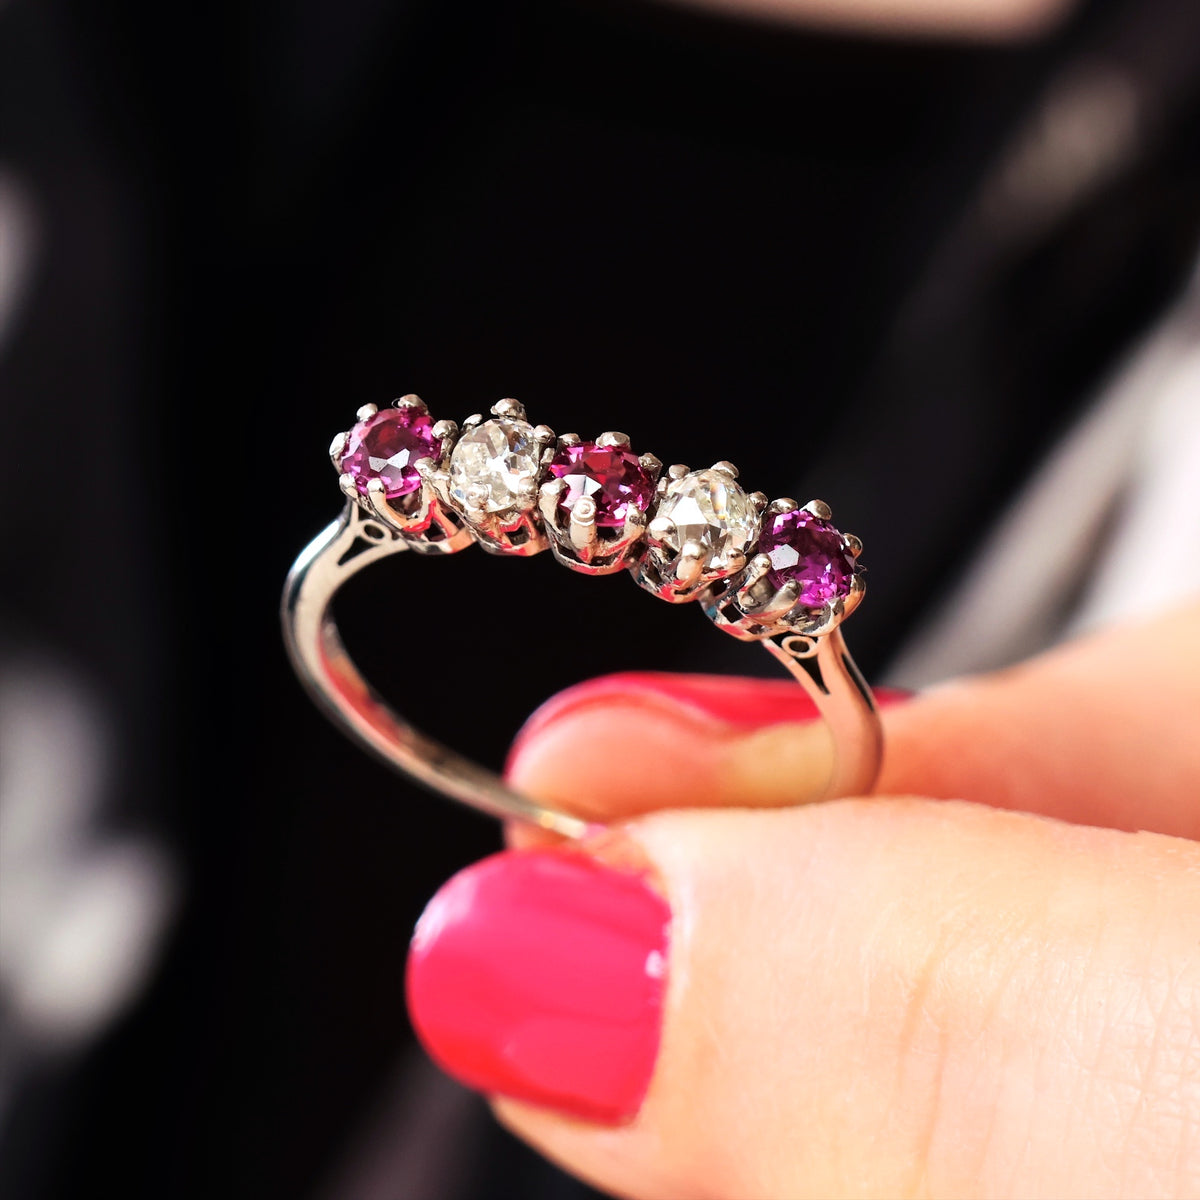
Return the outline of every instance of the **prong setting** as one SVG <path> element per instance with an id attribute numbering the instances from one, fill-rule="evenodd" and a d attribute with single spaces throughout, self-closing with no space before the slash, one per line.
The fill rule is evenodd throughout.
<path id="1" fill-rule="evenodd" d="M 675 528 L 675 524 L 667 517 L 657 516 L 649 523 L 648 530 L 649 538 L 655 542 L 661 542 L 670 537 Z"/>
<path id="2" fill-rule="evenodd" d="M 639 456 L 639 462 L 643 470 L 652 482 L 656 482 L 661 474 L 663 464 L 654 454 L 646 453 Z"/>
<path id="3" fill-rule="evenodd" d="M 694 587 L 699 581 L 708 557 L 707 549 L 704 544 L 697 541 L 689 541 L 684 544 L 675 565 L 675 579 L 685 590 Z"/>
<path id="4" fill-rule="evenodd" d="M 673 603 L 699 599 L 710 618 L 732 636 L 755 641 L 788 631 L 814 637 L 828 633 L 860 603 L 865 590 L 859 560 L 862 542 L 833 528 L 831 508 L 819 499 L 801 506 L 789 496 L 770 501 L 764 492 L 743 492 L 734 463 L 723 459 L 697 472 L 678 462 L 665 469 L 655 454 L 634 455 L 626 434 L 608 430 L 589 443 L 572 432 L 557 438 L 550 426 L 529 424 L 523 404 L 509 397 L 495 403 L 487 416 L 472 413 L 460 426 L 448 418 L 434 422 L 420 398 L 410 393 L 381 412 L 374 403 L 360 406 L 355 427 L 336 436 L 328 449 L 343 492 L 366 514 L 424 553 L 454 552 L 474 540 L 492 553 L 526 555 L 548 548 L 572 570 L 599 575 L 630 568 L 640 586 Z"/>
<path id="5" fill-rule="evenodd" d="M 627 435 L 610 431 L 587 443 L 575 435 L 563 435 L 545 469 L 560 487 L 542 487 L 539 504 L 553 553 L 561 563 L 584 574 L 608 574 L 635 564 L 643 551 L 648 510 L 654 498 L 654 483 L 662 463 L 653 456 L 637 457 L 630 448 Z"/>
<path id="6" fill-rule="evenodd" d="M 402 397 L 383 410 L 370 403 L 357 409 L 358 423 L 330 448 L 343 492 L 356 503 L 360 510 L 422 553 L 439 554 L 463 548 L 472 539 L 459 519 L 439 504 L 435 484 L 438 468 L 445 462 L 458 430 L 454 421 L 433 422 L 425 405 L 414 395 Z"/>
<path id="7" fill-rule="evenodd" d="M 552 524 L 556 519 L 555 511 L 562 495 L 566 488 L 565 482 L 560 479 L 551 479 L 541 484 L 539 491 L 539 509 L 543 518 L 548 524 Z"/>
<path id="8" fill-rule="evenodd" d="M 724 631 L 744 640 L 757 640 L 789 631 L 811 637 L 827 635 L 860 603 L 865 590 L 865 580 L 855 561 L 863 546 L 855 536 L 843 534 L 832 526 L 829 506 L 820 501 L 811 501 L 802 508 L 787 497 L 765 505 L 758 551 L 729 581 L 710 587 L 702 600 L 709 617 Z"/>
<path id="9" fill-rule="evenodd" d="M 568 535 L 573 548 L 582 556 L 590 556 L 599 540 L 595 522 L 596 506 L 594 501 L 585 496 L 579 499 L 572 507 L 569 514 Z"/>
<path id="10" fill-rule="evenodd" d="M 449 458 L 448 464 L 439 475 L 439 492 L 444 502 L 462 516 L 484 549 L 492 553 L 528 556 L 546 549 L 548 544 L 534 510 L 546 442 L 528 422 L 524 406 L 509 397 L 492 406 L 490 419 L 476 415 L 466 421 Z"/>
<path id="11" fill-rule="evenodd" d="M 526 421 L 526 410 L 520 402 L 513 398 L 504 398 L 497 402 L 491 409 L 492 414 L 499 418 L 510 418 L 521 421 Z"/>
<path id="12" fill-rule="evenodd" d="M 696 599 L 701 588 L 722 578 L 741 567 L 759 532 L 759 514 L 750 498 L 736 482 L 736 469 L 726 462 L 705 470 L 690 472 L 681 464 L 675 464 L 659 482 L 657 490 L 657 509 L 648 529 L 646 554 L 635 573 L 639 584 L 659 597 L 675 603 Z M 738 564 L 729 568 L 727 560 Z"/>

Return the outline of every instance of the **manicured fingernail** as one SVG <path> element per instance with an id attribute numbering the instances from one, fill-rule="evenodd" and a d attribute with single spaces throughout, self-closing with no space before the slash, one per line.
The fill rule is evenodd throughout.
<path id="1" fill-rule="evenodd" d="M 765 761 L 759 741 L 776 726 L 812 723 L 818 712 L 804 690 L 792 681 L 657 673 L 627 673 L 602 677 L 570 688 L 550 699 L 530 717 L 512 745 L 505 772 L 512 783 L 583 815 L 590 815 L 593 795 L 577 770 L 579 746 L 592 743 L 623 746 L 623 752 L 609 763 L 605 795 L 620 795 L 622 812 L 627 814 L 667 804 L 725 803 L 732 796 L 745 805 L 797 803 L 823 790 L 832 747 L 825 726 L 813 723 L 810 735 L 787 731 L 786 743 L 799 767 L 781 794 L 775 772 L 769 772 L 761 790 L 756 782 Z M 881 708 L 903 702 L 910 693 L 884 688 L 875 692 Z M 612 817 L 608 801 L 597 810 L 597 815 Z"/>
<path id="2" fill-rule="evenodd" d="M 815 706 L 801 688 L 785 680 L 766 680 L 718 676 L 639 672 L 605 675 L 560 691 L 536 709 L 516 736 L 509 761 L 517 757 L 523 744 L 534 739 L 548 727 L 571 715 L 618 700 L 625 706 L 636 705 L 645 709 L 648 717 L 659 715 L 691 717 L 700 724 L 718 723 L 733 729 L 753 729 L 765 724 L 809 720 L 817 715 Z"/>
<path id="3" fill-rule="evenodd" d="M 685 714 L 737 730 L 749 730 L 813 719 L 819 715 L 814 702 L 792 681 L 738 677 L 644 672 L 611 674 L 570 687 L 550 698 L 531 715 L 515 739 L 511 757 L 516 758 L 521 745 L 564 717 L 618 699 L 625 705 L 640 703 L 655 712 L 684 710 Z M 875 695 L 880 708 L 910 699 L 911 693 L 897 689 L 876 689 Z"/>
<path id="4" fill-rule="evenodd" d="M 500 853 L 460 872 L 437 893 L 419 921 L 408 958 L 408 1003 L 414 1027 L 431 1056 L 449 1073 L 474 1089 L 516 1098 L 596 1122 L 616 1123 L 637 1113 L 648 1087 L 659 1047 L 670 911 L 665 901 L 637 874 L 615 870 L 577 851 L 541 850 Z"/>

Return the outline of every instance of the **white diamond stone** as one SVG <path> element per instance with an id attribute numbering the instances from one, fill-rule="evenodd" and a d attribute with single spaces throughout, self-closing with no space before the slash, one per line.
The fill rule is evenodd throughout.
<path id="1" fill-rule="evenodd" d="M 725 560 L 731 552 L 745 554 L 758 537 L 760 526 L 759 514 L 750 498 L 729 474 L 722 470 L 708 469 L 693 472 L 672 483 L 658 506 L 657 517 L 671 521 L 674 530 L 663 538 L 663 545 L 676 556 L 687 542 L 696 542 L 707 550 L 707 563 L 711 565 L 716 559 Z"/>
<path id="2" fill-rule="evenodd" d="M 510 418 L 488 420 L 464 433 L 454 446 L 449 465 L 450 494 L 468 515 L 509 513 L 529 507 L 535 497 L 542 448 L 534 437 L 533 427 L 526 421 Z"/>

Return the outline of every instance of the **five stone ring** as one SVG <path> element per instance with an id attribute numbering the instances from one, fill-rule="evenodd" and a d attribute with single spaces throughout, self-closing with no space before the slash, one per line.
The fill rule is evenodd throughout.
<path id="1" fill-rule="evenodd" d="M 281 603 L 284 638 L 296 673 L 332 719 L 386 763 L 438 791 L 496 816 L 522 819 L 571 838 L 584 835 L 585 821 L 536 803 L 412 727 L 367 684 L 342 645 L 332 613 L 333 599 L 344 581 L 380 558 L 408 550 L 436 557 L 478 544 L 493 554 L 527 556 L 549 549 L 560 563 L 585 575 L 630 571 L 640 587 L 671 603 L 696 601 L 715 626 L 736 639 L 762 644 L 806 690 L 833 734 L 834 752 L 825 797 L 868 794 L 878 774 L 883 739 L 873 697 L 845 647 L 840 625 L 865 595 L 859 540 L 834 528 L 829 507 L 817 499 L 805 505 L 742 490 L 731 462 L 696 471 L 633 451 L 625 434 L 607 432 L 590 442 L 528 422 L 523 405 L 509 398 L 462 423 L 433 419 L 421 399 L 408 394 L 382 410 L 370 403 L 357 410 L 357 424 L 334 439 L 330 452 L 346 502 L 343 513 L 302 552 L 289 573 Z"/>

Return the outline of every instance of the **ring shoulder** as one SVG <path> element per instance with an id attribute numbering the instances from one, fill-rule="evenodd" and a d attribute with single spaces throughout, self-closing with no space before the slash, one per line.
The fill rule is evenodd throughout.
<path id="1" fill-rule="evenodd" d="M 410 549 L 412 545 L 402 534 L 351 499 L 347 502 L 340 519 L 321 536 L 325 541 L 320 554 L 335 570 L 346 575 L 353 574 L 381 558 Z"/>

